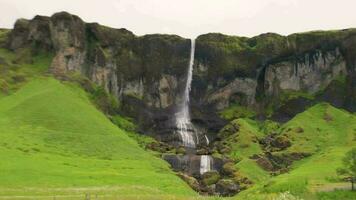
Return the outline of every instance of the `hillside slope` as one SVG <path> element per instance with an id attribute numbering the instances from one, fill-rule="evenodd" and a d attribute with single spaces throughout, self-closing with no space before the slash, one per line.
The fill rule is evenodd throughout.
<path id="1" fill-rule="evenodd" d="M 341 161 L 345 154 L 347 152 L 356 146 L 355 138 L 356 134 L 356 119 L 354 115 L 345 111 L 336 108 L 322 102 L 299 114 L 291 120 L 279 128 L 279 134 L 290 139 L 292 145 L 288 148 L 284 150 L 271 153 L 275 156 L 282 155 L 288 155 L 300 153 L 308 153 L 310 156 L 299 161 L 294 162 L 287 172 L 271 178 L 266 181 L 257 182 L 255 186 L 239 195 L 241 199 L 248 197 L 258 199 L 259 195 L 263 200 L 267 194 L 274 195 L 280 192 L 288 191 L 297 196 L 307 199 L 356 199 L 356 196 L 350 192 L 331 192 L 335 189 L 341 188 L 345 189 L 351 187 L 347 183 L 340 181 L 336 174 L 336 169 L 341 166 Z"/>
<path id="2" fill-rule="evenodd" d="M 63 84 L 51 78 L 39 78 L 32 81 L 15 93 L 0 99 L 0 197 L 28 195 L 48 195 L 52 198 L 56 195 L 76 195 L 81 196 L 85 194 L 126 195 L 156 195 L 194 196 L 195 194 L 188 186 L 170 171 L 167 164 L 158 158 L 143 150 L 121 130 L 115 126 L 91 104 L 84 91 L 69 83 Z"/>

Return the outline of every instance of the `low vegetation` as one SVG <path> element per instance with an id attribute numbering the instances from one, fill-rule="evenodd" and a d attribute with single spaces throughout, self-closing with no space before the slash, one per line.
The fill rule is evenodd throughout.
<path id="1" fill-rule="evenodd" d="M 159 195 L 194 196 L 195 194 L 188 186 L 170 171 L 167 163 L 140 148 L 136 141 L 130 138 L 125 131 L 114 126 L 103 114 L 96 110 L 85 92 L 73 84 L 67 83 L 63 84 L 52 78 L 38 78 L 29 83 L 14 94 L 4 97 L 0 101 L 0 158 L 7 161 L 0 163 L 0 196 L 39 195 L 70 195 L 77 194 L 80 189 L 80 194 L 87 193 L 93 195 L 139 195 Z"/>

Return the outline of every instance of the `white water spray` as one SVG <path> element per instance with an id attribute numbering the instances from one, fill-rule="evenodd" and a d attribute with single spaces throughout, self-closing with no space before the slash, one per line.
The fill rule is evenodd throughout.
<path id="1" fill-rule="evenodd" d="M 205 135 L 204 135 L 206 140 L 206 144 L 209 145 L 210 142 L 209 141 L 208 137 Z"/>
<path id="2" fill-rule="evenodd" d="M 211 171 L 212 167 L 212 160 L 210 156 L 208 155 L 202 155 L 200 161 L 200 174 L 203 174 L 209 171 Z"/>
<path id="3" fill-rule="evenodd" d="M 191 88 L 192 77 L 193 71 L 194 60 L 195 46 L 195 41 L 193 38 L 191 41 L 191 45 L 190 58 L 188 71 L 187 75 L 187 79 L 184 92 L 183 101 L 178 113 L 176 115 L 176 123 L 178 130 L 178 132 L 181 137 L 184 146 L 194 148 L 195 146 L 195 142 L 193 138 L 194 130 L 194 128 L 191 122 L 190 114 L 189 109 L 189 95 Z"/>

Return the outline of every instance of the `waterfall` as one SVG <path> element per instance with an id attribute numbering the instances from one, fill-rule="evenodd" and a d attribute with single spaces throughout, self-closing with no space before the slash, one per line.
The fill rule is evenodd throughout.
<path id="1" fill-rule="evenodd" d="M 194 126 L 191 122 L 189 107 L 191 84 L 192 80 L 194 60 L 195 48 L 195 41 L 193 38 L 191 41 L 190 59 L 186 82 L 183 99 L 178 111 L 175 115 L 175 120 L 178 134 L 179 134 L 182 141 L 183 147 L 195 148 L 197 143 L 199 145 L 199 139 L 198 134 Z M 211 156 L 207 155 L 201 155 L 200 158 L 200 174 L 204 174 L 204 173 L 212 170 L 213 160 Z M 204 135 L 207 146 L 209 143 L 208 136 Z M 194 140 L 194 135 L 195 137 L 196 140 Z"/>
<path id="2" fill-rule="evenodd" d="M 206 144 L 209 145 L 210 142 L 209 141 L 208 137 L 205 135 L 204 135 L 206 140 Z"/>
<path id="3" fill-rule="evenodd" d="M 202 155 L 200 159 L 200 173 L 201 175 L 205 173 L 206 172 L 211 171 L 212 167 L 212 163 L 213 165 L 212 161 L 213 161 L 209 155 Z"/>
<path id="4" fill-rule="evenodd" d="M 193 138 L 193 134 L 195 133 L 194 128 L 191 122 L 189 110 L 189 95 L 191 88 L 192 77 L 193 71 L 194 60 L 195 46 L 195 41 L 193 38 L 191 41 L 191 46 L 190 57 L 189 66 L 188 70 L 186 83 L 184 92 L 183 101 L 178 112 L 176 114 L 176 124 L 178 129 L 178 133 L 180 136 L 182 140 L 182 142 L 185 147 L 189 147 L 194 148 L 195 146 L 195 142 Z"/>

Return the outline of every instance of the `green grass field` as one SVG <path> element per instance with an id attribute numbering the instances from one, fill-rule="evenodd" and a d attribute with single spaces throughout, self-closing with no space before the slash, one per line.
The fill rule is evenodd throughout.
<path id="1" fill-rule="evenodd" d="M 100 112 L 89 101 L 86 94 L 79 88 L 72 84 L 63 84 L 52 78 L 38 78 L 29 83 L 14 94 L 0 99 L 0 197 L 30 195 L 30 196 L 81 195 L 88 193 L 102 195 L 125 195 L 134 196 L 147 195 L 164 196 L 163 199 L 173 196 L 192 196 L 196 195 L 186 184 L 171 172 L 167 163 L 140 148 L 134 140 L 128 137 L 126 133 L 115 126 Z"/>

